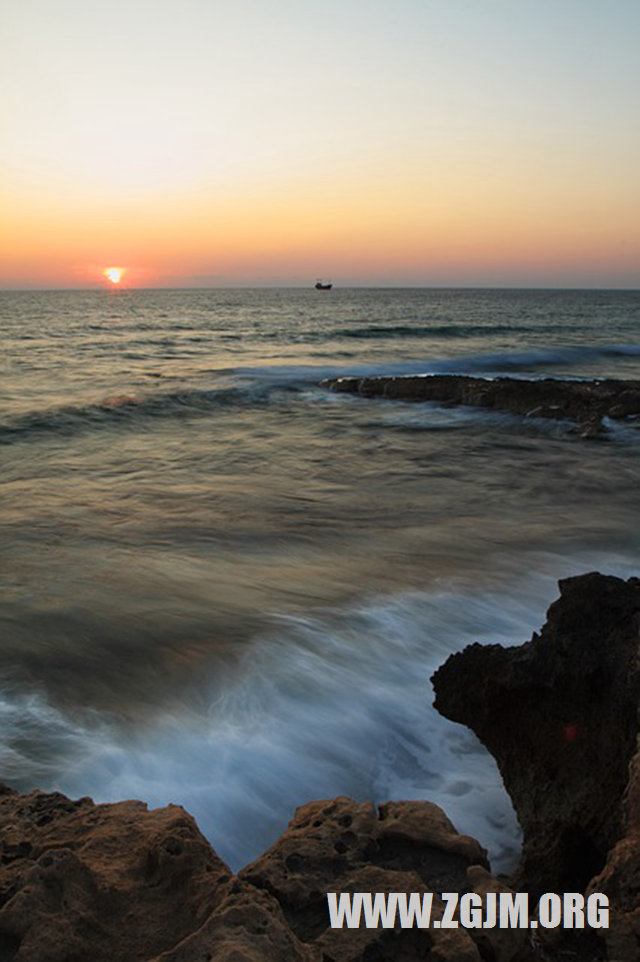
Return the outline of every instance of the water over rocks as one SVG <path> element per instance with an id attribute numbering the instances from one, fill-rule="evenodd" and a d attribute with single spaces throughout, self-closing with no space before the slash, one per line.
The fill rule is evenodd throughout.
<path id="1" fill-rule="evenodd" d="M 391 802 L 379 807 L 345 798 L 312 802 L 298 809 L 286 832 L 265 854 L 234 876 L 208 843 L 191 817 L 177 805 L 150 811 L 139 801 L 97 806 L 87 797 L 74 802 L 59 794 L 0 792 L 0 961 L 5 962 L 249 962 L 507 962 L 636 962 L 640 956 L 640 756 L 636 749 L 638 735 L 640 582 L 592 574 L 561 581 L 561 597 L 549 608 L 547 625 L 526 644 L 513 648 L 475 644 L 449 658 L 434 676 L 437 706 L 447 717 L 471 726 L 495 756 L 524 830 L 522 864 L 512 879 L 491 876 L 485 851 L 476 841 L 457 832 L 442 810 L 428 802 Z M 529 891 L 532 905 L 540 892 L 605 892 L 612 905 L 610 928 L 598 930 L 330 928 L 326 892 L 434 892 L 433 919 L 442 917 L 441 892 L 504 892 Z"/>
<path id="2" fill-rule="evenodd" d="M 412 376 L 341 377 L 326 380 L 321 383 L 334 391 L 359 394 L 364 397 L 378 397 L 396 400 L 419 402 L 430 401 L 453 405 L 461 404 L 503 411 L 525 416 L 574 421 L 580 434 L 588 438 L 597 438 L 606 431 L 601 419 L 606 417 L 616 420 L 633 419 L 640 416 L 640 381 L 607 379 L 603 380 L 576 381 L 547 378 L 534 380 L 504 377 L 490 379 L 463 375 Z"/>

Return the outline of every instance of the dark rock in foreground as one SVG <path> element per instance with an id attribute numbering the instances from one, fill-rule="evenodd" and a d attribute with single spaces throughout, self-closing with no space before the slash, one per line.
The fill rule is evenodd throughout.
<path id="1" fill-rule="evenodd" d="M 344 798 L 311 803 L 299 809 L 288 830 L 268 852 L 236 877 L 217 856 L 188 814 L 175 805 L 149 812 L 140 801 L 96 806 L 87 798 L 74 802 L 59 794 L 18 794 L 5 788 L 0 795 L 0 959 L 4 962 L 304 962 L 465 962 L 531 960 L 528 931 L 478 933 L 478 943 L 466 930 L 372 929 L 330 929 L 326 892 L 506 891 L 506 887 L 488 874 L 485 852 L 475 840 L 458 834 L 439 807 L 426 802 L 389 803 L 379 809 Z M 441 918 L 443 906 L 438 895 L 434 900 L 433 918 Z"/>
<path id="2" fill-rule="evenodd" d="M 438 895 L 444 891 L 472 891 L 477 883 L 480 892 L 495 881 L 489 874 L 485 850 L 472 838 L 459 835 L 439 807 L 426 802 L 400 802 L 384 804 L 377 812 L 371 803 L 357 803 L 344 797 L 330 802 L 315 802 L 299 808 L 285 835 L 259 859 L 240 873 L 241 878 L 276 897 L 297 937 L 319 949 L 321 960 L 400 960 L 411 962 L 425 959 L 470 962 L 481 959 L 470 931 L 404 930 L 368 929 L 363 926 L 355 930 L 328 928 L 326 892 L 435 892 L 433 918 L 441 918 L 444 907 Z M 510 942 L 516 950 L 525 940 L 517 935 Z"/>
<path id="3" fill-rule="evenodd" d="M 491 379 L 456 375 L 429 375 L 425 376 L 380 377 L 344 377 L 322 381 L 323 385 L 335 391 L 354 393 L 365 396 L 417 402 L 431 401 L 449 404 L 461 404 L 505 411 L 525 416 L 572 420 L 578 423 L 586 435 L 597 434 L 603 415 L 617 420 L 640 415 L 640 380 L 609 380 L 571 381 L 547 378 L 539 380 L 500 378 Z"/>
<path id="4" fill-rule="evenodd" d="M 149 813 L 143 803 L 133 801 L 97 806 L 88 798 L 73 802 L 62 795 L 36 792 L 20 795 L 5 789 L 0 799 L 0 957 L 4 960 L 40 960 L 50 962 L 151 959 L 197 930 L 230 896 L 230 872 L 200 833 L 193 819 L 179 807 L 172 806 Z"/>
<path id="5" fill-rule="evenodd" d="M 623 580 L 594 573 L 560 582 L 561 598 L 550 607 L 546 626 L 530 642 L 514 648 L 474 645 L 453 656 L 434 674 L 435 706 L 445 716 L 472 728 L 496 759 L 524 832 L 522 863 L 513 884 L 538 896 L 543 892 L 602 891 L 610 896 L 613 908 L 611 931 L 601 930 L 609 950 L 608 959 L 629 962 L 640 960 L 640 758 L 638 754 L 640 675 L 640 579 Z"/>

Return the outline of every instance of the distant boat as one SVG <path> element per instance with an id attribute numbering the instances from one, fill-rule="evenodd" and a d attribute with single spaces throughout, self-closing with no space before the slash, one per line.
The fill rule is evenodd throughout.
<path id="1" fill-rule="evenodd" d="M 318 280 L 315 285 L 315 290 L 331 290 L 333 286 L 331 282 L 325 282 Z"/>

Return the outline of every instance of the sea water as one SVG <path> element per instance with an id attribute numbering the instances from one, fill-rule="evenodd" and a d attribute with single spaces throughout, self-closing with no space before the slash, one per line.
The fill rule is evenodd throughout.
<path id="1" fill-rule="evenodd" d="M 327 376 L 365 373 L 467 373 L 487 376 L 640 377 L 640 294 L 631 291 L 335 290 L 193 290 L 0 293 L 2 345 L 2 413 L 0 418 L 2 595 L 0 610 L 0 778 L 20 791 L 36 787 L 108 801 L 134 796 L 154 805 L 177 802 L 193 813 L 221 856 L 237 869 L 275 840 L 299 803 L 344 794 L 360 799 L 429 799 L 443 806 L 458 829 L 476 836 L 490 851 L 496 868 L 509 867 L 518 851 L 518 826 L 494 763 L 470 731 L 437 715 L 429 677 L 450 653 L 472 642 L 519 644 L 541 625 L 561 578 L 591 570 L 627 576 L 638 573 L 640 430 L 632 423 L 616 425 L 608 442 L 587 442 L 567 424 L 468 408 L 384 401 L 328 392 L 319 382 Z"/>

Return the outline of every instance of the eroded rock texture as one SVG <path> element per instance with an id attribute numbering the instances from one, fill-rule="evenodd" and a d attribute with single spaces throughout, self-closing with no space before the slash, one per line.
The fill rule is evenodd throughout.
<path id="1" fill-rule="evenodd" d="M 341 798 L 328 802 L 315 802 L 299 808 L 285 835 L 271 849 L 241 873 L 241 877 L 276 897 L 297 937 L 318 947 L 321 960 L 354 960 L 395 959 L 412 962 L 424 959 L 479 962 L 481 956 L 470 934 L 461 930 L 437 930 L 331 929 L 328 924 L 326 892 L 417 892 L 470 891 L 467 870 L 472 866 L 487 866 L 486 853 L 475 840 L 458 834 L 439 807 L 425 802 L 388 803 L 377 810 L 370 804 Z M 434 917 L 441 918 L 443 909 L 439 899 L 434 899 Z"/>
<path id="2" fill-rule="evenodd" d="M 637 752 L 639 694 L 640 579 L 623 580 L 593 573 L 560 582 L 561 597 L 549 608 L 546 626 L 527 643 L 516 648 L 474 645 L 453 656 L 434 674 L 435 706 L 445 715 L 472 728 L 496 759 L 521 824 L 524 837 L 522 861 L 513 885 L 537 895 L 546 891 L 604 891 L 613 900 L 612 928 L 600 933 L 609 946 L 609 958 L 634 962 L 640 959 L 640 762 Z"/>
<path id="3" fill-rule="evenodd" d="M 428 803 L 391 803 L 380 808 L 343 798 L 312 803 L 299 809 L 288 830 L 268 852 L 236 877 L 218 858 L 189 815 L 176 805 L 149 812 L 140 801 L 96 806 L 88 798 L 73 802 L 61 795 L 35 792 L 22 796 L 6 789 L 0 797 L 0 957 L 3 962 L 278 962 L 478 962 L 489 959 L 505 962 L 527 962 L 533 958 L 528 931 L 473 933 L 463 930 L 375 929 L 330 929 L 326 892 L 403 892 L 491 890 L 499 883 L 488 874 L 485 852 L 475 840 L 458 834 L 440 809 Z M 433 918 L 441 918 L 443 907 L 438 895 L 434 900 Z"/>
<path id="4" fill-rule="evenodd" d="M 640 958 L 640 741 L 630 767 L 630 778 L 623 801 L 621 838 L 609 852 L 603 870 L 589 883 L 589 892 L 605 891 L 615 906 L 609 930 L 603 933 L 607 946 L 609 959 L 624 962 Z"/>
<path id="5" fill-rule="evenodd" d="M 151 812 L 140 801 L 96 806 L 87 798 L 73 802 L 61 795 L 32 792 L 23 796 L 6 790 L 0 800 L 0 959 L 46 962 L 130 962 L 134 959 L 153 957 L 199 928 L 228 894 L 231 874 L 225 864 L 217 857 L 189 815 L 176 805 Z"/>

